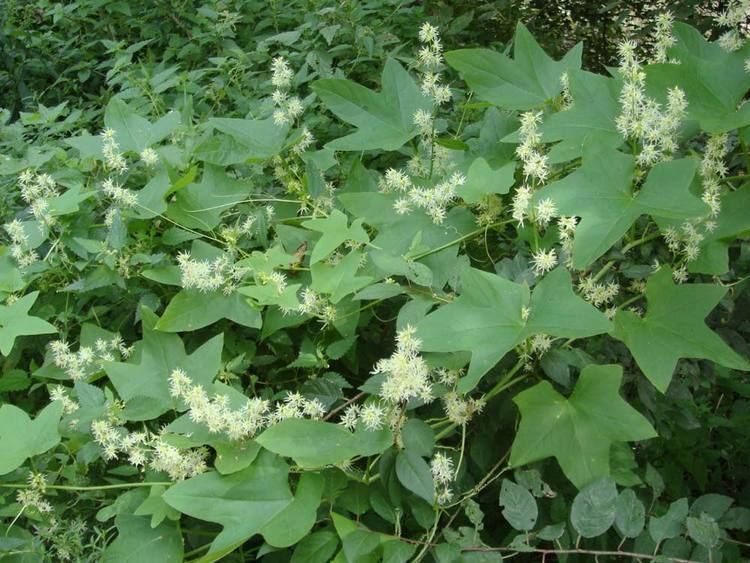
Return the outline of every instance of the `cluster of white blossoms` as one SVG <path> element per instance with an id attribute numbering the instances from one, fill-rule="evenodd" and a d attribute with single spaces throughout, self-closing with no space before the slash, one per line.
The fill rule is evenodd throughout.
<path id="1" fill-rule="evenodd" d="M 72 352 L 68 343 L 62 340 L 52 341 L 49 346 L 52 356 L 53 363 L 60 368 L 73 380 L 79 380 L 102 368 L 104 362 L 117 361 L 129 357 L 133 351 L 133 347 L 127 347 L 120 335 L 118 335 L 107 340 L 101 338 L 96 340 L 93 347 L 89 346 L 80 346 L 77 352 Z"/>
<path id="2" fill-rule="evenodd" d="M 256 217 L 252 215 L 246 215 L 248 216 L 238 218 L 234 225 L 223 225 L 219 232 L 219 234 L 231 249 L 235 248 L 241 237 L 246 236 L 252 236 L 256 223 Z"/>
<path id="3" fill-rule="evenodd" d="M 113 206 L 126 209 L 131 208 L 136 206 L 138 202 L 137 194 L 131 190 L 123 187 L 111 178 L 106 178 L 101 185 L 102 191 L 106 197 L 110 199 Z"/>
<path id="4" fill-rule="evenodd" d="M 667 227 L 664 231 L 664 238 L 670 251 L 674 254 L 681 254 L 688 263 L 695 260 L 700 256 L 700 246 L 705 238 L 705 234 L 699 230 L 701 226 L 686 220 L 679 229 L 672 226 Z"/>
<path id="5" fill-rule="evenodd" d="M 549 168 L 547 156 L 541 152 L 541 135 L 538 131 L 538 126 L 541 122 L 542 116 L 542 111 L 535 112 L 531 111 L 521 114 L 521 125 L 519 131 L 520 143 L 516 149 L 516 155 L 522 160 L 524 171 L 524 183 L 516 190 L 512 202 L 512 216 L 521 226 L 532 211 L 530 207 L 533 198 L 535 186 L 544 184 L 549 176 Z M 541 220 L 540 225 L 545 227 L 557 212 L 553 202 L 549 198 L 539 202 L 534 218 Z"/>
<path id="6" fill-rule="evenodd" d="M 50 225 L 54 223 L 54 218 L 50 215 L 49 208 L 49 199 L 56 197 L 60 195 L 54 179 L 49 174 L 45 173 L 38 174 L 27 169 L 20 173 L 18 179 L 21 196 L 25 203 L 29 205 L 29 210 L 35 219 L 45 224 Z"/>
<path id="7" fill-rule="evenodd" d="M 431 187 L 421 186 L 414 183 L 408 174 L 391 168 L 387 170 L 384 177 L 378 184 L 382 192 L 396 192 L 404 195 L 394 202 L 393 207 L 396 212 L 401 215 L 410 213 L 413 208 L 423 209 L 430 217 L 435 224 L 442 224 L 447 216 L 447 207 L 457 198 L 456 189 L 465 183 L 466 179 L 462 174 L 455 172 L 442 181 Z"/>
<path id="8" fill-rule="evenodd" d="M 731 52 L 738 50 L 743 46 L 747 33 L 747 26 L 743 25 L 747 20 L 750 13 L 750 0 L 731 0 L 729 4 L 725 10 L 719 14 L 715 21 L 718 26 L 726 28 L 730 28 L 720 36 L 718 42 L 724 50 Z"/>
<path id="9" fill-rule="evenodd" d="M 304 107 L 300 99 L 296 96 L 290 96 L 289 91 L 291 87 L 294 74 L 284 57 L 279 56 L 273 59 L 271 66 L 272 74 L 271 82 L 274 87 L 272 98 L 274 104 L 277 108 L 273 113 L 273 119 L 276 125 L 282 126 L 291 123 L 304 112 Z"/>
<path id="10" fill-rule="evenodd" d="M 451 458 L 441 452 L 437 452 L 434 456 L 430 463 L 430 468 L 433 480 L 436 486 L 436 500 L 438 504 L 443 505 L 447 504 L 453 499 L 453 493 L 450 487 L 455 478 L 453 463 Z"/>
<path id="11" fill-rule="evenodd" d="M 50 391 L 50 399 L 53 401 L 60 401 L 63 407 L 63 412 L 66 414 L 71 414 L 75 412 L 79 409 L 79 404 L 68 396 L 66 387 L 59 385 L 53 386 Z"/>
<path id="12" fill-rule="evenodd" d="M 249 269 L 237 266 L 225 253 L 212 260 L 194 260 L 189 252 L 180 252 L 177 256 L 177 262 L 180 270 L 182 287 L 186 289 L 196 289 L 201 292 L 209 292 L 221 290 L 224 294 L 229 295 L 236 289 L 237 285 L 249 271 Z M 280 292 L 286 287 L 284 278 L 278 281 L 284 285 Z M 283 278 L 284 274 L 277 275 Z"/>
<path id="13" fill-rule="evenodd" d="M 14 220 L 4 225 L 4 229 L 8 235 L 11 241 L 10 250 L 10 254 L 21 268 L 27 268 L 39 260 L 39 257 L 35 250 L 29 248 L 29 238 L 22 223 L 17 219 Z"/>
<path id="14" fill-rule="evenodd" d="M 318 399 L 308 399 L 298 393 L 288 393 L 284 400 L 273 404 L 268 400 L 255 397 L 249 398 L 238 409 L 231 408 L 228 396 L 219 394 L 211 398 L 201 385 L 194 385 L 192 381 L 182 369 L 177 368 L 169 375 L 170 395 L 185 402 L 188 409 L 188 415 L 194 423 L 204 425 L 211 434 L 224 434 L 229 440 L 241 440 L 252 438 L 259 431 L 283 420 L 294 418 L 307 418 L 319 421 L 325 414 L 326 409 Z"/>
<path id="15" fill-rule="evenodd" d="M 112 128 L 107 128 L 101 132 L 102 146 L 102 150 L 107 169 L 111 170 L 119 174 L 122 174 L 127 171 L 128 167 L 126 160 L 119 151 L 119 145 L 115 138 L 116 133 Z"/>
<path id="16" fill-rule="evenodd" d="M 22 505 L 23 510 L 34 509 L 43 514 L 47 514 L 52 512 L 52 505 L 44 498 L 47 488 L 46 478 L 43 474 L 32 472 L 28 478 L 28 488 L 20 489 L 16 495 L 16 501 Z"/>
<path id="17" fill-rule="evenodd" d="M 416 329 L 410 325 L 398 331 L 396 337 L 396 349 L 390 357 L 378 361 L 372 371 L 373 375 L 384 373 L 385 377 L 379 394 L 387 402 L 393 404 L 403 403 L 411 399 L 419 399 L 425 402 L 429 402 L 433 399 L 431 377 L 431 371 L 424 360 L 419 354 L 421 342 L 416 336 Z"/>
<path id="18" fill-rule="evenodd" d="M 728 171 L 727 165 L 725 164 L 724 160 L 728 151 L 727 142 L 728 138 L 726 133 L 722 134 L 714 135 L 708 138 L 705 147 L 705 152 L 701 161 L 700 170 L 700 174 L 702 178 L 702 186 L 703 190 L 702 199 L 710 208 L 710 217 L 715 218 L 719 213 L 721 209 L 721 179 L 725 177 Z"/>
<path id="19" fill-rule="evenodd" d="M 298 307 L 298 313 L 311 315 L 317 318 L 322 322 L 324 327 L 330 326 L 337 318 L 337 308 L 325 298 L 307 286 L 302 291 L 300 295 L 300 303 Z"/>
<path id="20" fill-rule="evenodd" d="M 677 86 L 668 90 L 666 108 L 645 94 L 645 73 L 636 55 L 636 44 L 632 41 L 624 41 L 618 47 L 620 62 L 619 69 L 623 79 L 623 86 L 620 96 L 621 111 L 616 120 L 618 131 L 627 138 L 640 141 L 642 145 L 638 158 L 638 164 L 642 166 L 650 166 L 669 157 L 677 148 L 676 135 L 687 108 L 687 103 L 684 92 Z"/>
<path id="21" fill-rule="evenodd" d="M 555 268 L 559 262 L 555 248 L 550 249 L 540 249 L 532 254 L 532 263 L 534 271 L 537 276 L 541 276 Z"/>
<path id="22" fill-rule="evenodd" d="M 558 235 L 565 258 L 566 265 L 570 265 L 572 258 L 572 254 L 574 237 L 577 224 L 577 218 L 574 216 L 560 216 L 557 221 Z"/>
<path id="23" fill-rule="evenodd" d="M 614 281 L 607 283 L 599 283 L 591 276 L 581 278 L 578 284 L 578 288 L 583 298 L 597 308 L 610 304 L 619 293 L 620 287 L 618 283 Z"/>
<path id="24" fill-rule="evenodd" d="M 147 147 L 142 150 L 139 156 L 144 165 L 148 167 L 152 167 L 156 165 L 159 161 L 159 155 L 153 148 Z"/>
<path id="25" fill-rule="evenodd" d="M 167 473 L 172 480 L 178 481 L 190 478 L 205 472 L 208 468 L 206 462 L 209 452 L 205 447 L 190 449 L 180 449 L 168 443 L 160 436 L 154 436 L 144 432 L 129 432 L 124 427 L 116 426 L 107 420 L 99 419 L 91 422 L 91 432 L 95 442 L 102 448 L 102 458 L 106 461 L 117 459 L 121 454 L 127 458 L 128 463 L 136 467 L 144 467 L 148 466 L 155 470 Z"/>
<path id="26" fill-rule="evenodd" d="M 675 44 L 676 40 L 673 34 L 673 30 L 674 16 L 669 12 L 665 12 L 658 14 L 652 42 L 653 51 L 652 58 L 652 63 L 667 63 L 668 59 L 667 50 Z"/>
<path id="27" fill-rule="evenodd" d="M 450 89 L 447 85 L 443 84 L 439 70 L 443 61 L 443 51 L 438 29 L 427 22 L 421 26 L 419 33 L 419 39 L 421 46 L 417 56 L 419 67 L 422 73 L 421 91 L 432 99 L 434 104 L 439 106 L 451 100 L 452 96 Z"/>
<path id="28" fill-rule="evenodd" d="M 455 392 L 449 390 L 442 398 L 444 411 L 450 422 L 459 426 L 465 426 L 475 415 L 480 414 L 485 405 L 484 399 L 477 399 L 471 398 L 465 399 Z"/>

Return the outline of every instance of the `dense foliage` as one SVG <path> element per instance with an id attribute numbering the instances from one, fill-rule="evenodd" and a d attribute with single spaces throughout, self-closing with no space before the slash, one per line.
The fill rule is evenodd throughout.
<path id="1" fill-rule="evenodd" d="M 191 2 L 8 2 L 4 3 L 1 85 L 7 94 L 0 117 L 0 513 L 0 557 L 9 561 L 285 561 L 304 562 L 566 560 L 740 561 L 750 556 L 750 362 L 750 138 L 748 1 L 706 6 L 676 3 L 699 30 L 668 13 L 627 3 L 560 2 L 555 9 L 574 23 L 569 32 L 534 3 L 426 3 L 405 1 Z"/>

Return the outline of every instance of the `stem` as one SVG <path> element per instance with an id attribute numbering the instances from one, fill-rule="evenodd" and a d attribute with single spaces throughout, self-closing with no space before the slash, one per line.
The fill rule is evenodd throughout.
<path id="1" fill-rule="evenodd" d="M 430 547 L 434 544 L 431 543 L 435 536 L 441 513 L 440 510 L 436 510 L 435 522 L 431 530 L 430 534 L 422 548 L 418 554 L 413 561 L 417 563 L 422 559 Z"/>
<path id="2" fill-rule="evenodd" d="M 513 377 L 524 364 L 523 360 L 519 359 L 516 363 L 495 385 L 489 392 L 485 394 L 485 400 L 489 401 L 492 398 L 516 382 L 521 379 L 512 380 Z M 526 376 L 521 376 L 522 378 Z"/>
<path id="3" fill-rule="evenodd" d="M 46 485 L 46 489 L 70 491 L 87 491 L 108 490 L 132 488 L 156 486 L 170 486 L 174 484 L 173 482 L 140 482 L 138 483 L 127 483 L 107 485 L 91 486 L 50 485 Z M 26 489 L 31 488 L 31 485 L 26 483 L 6 483 L 0 485 L 0 487 L 5 488 Z"/>
<path id="4" fill-rule="evenodd" d="M 513 220 L 507 220 L 503 221 L 500 221 L 486 227 L 482 227 L 454 240 L 432 249 L 422 252 L 410 258 L 413 260 L 419 260 L 425 257 L 441 251 L 482 234 L 486 232 L 488 229 L 503 225 L 511 222 Z"/>
<path id="5" fill-rule="evenodd" d="M 620 551 L 593 550 L 583 549 L 550 549 L 532 548 L 527 551 L 544 555 L 558 555 L 573 554 L 592 555 L 596 557 L 601 556 L 629 557 L 634 559 L 668 561 L 674 563 L 700 563 L 694 560 L 684 559 L 660 555 L 652 555 L 640 553 Z M 467 547 L 462 549 L 463 552 L 510 552 L 517 553 L 517 550 L 506 547 L 499 547 L 495 548 L 487 547 Z"/>

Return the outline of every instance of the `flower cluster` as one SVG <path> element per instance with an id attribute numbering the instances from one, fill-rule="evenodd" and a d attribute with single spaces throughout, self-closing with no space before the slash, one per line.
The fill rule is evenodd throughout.
<path id="1" fill-rule="evenodd" d="M 107 420 L 99 419 L 91 422 L 91 432 L 95 442 L 102 448 L 102 457 L 107 461 L 118 458 L 121 454 L 127 457 L 128 463 L 136 467 L 144 467 L 148 465 L 155 470 L 167 473 L 171 479 L 179 481 L 192 477 L 204 472 L 208 469 L 206 462 L 209 453 L 206 448 L 187 449 L 182 450 L 164 441 L 163 437 L 150 435 L 145 432 L 129 432 L 123 427 L 115 426 Z"/>
<path id="2" fill-rule="evenodd" d="M 408 325 L 403 329 L 397 332 L 397 347 L 391 357 L 379 360 L 372 373 L 385 375 L 385 379 L 381 387 L 380 396 L 386 401 L 393 404 L 402 403 L 412 399 L 419 399 L 426 402 L 432 401 L 431 371 L 419 353 L 421 342 L 416 336 L 416 329 Z"/>
<path id="3" fill-rule="evenodd" d="M 60 385 L 55 385 L 50 392 L 50 399 L 53 401 L 60 401 L 63 406 L 63 412 L 66 414 L 71 414 L 75 412 L 79 409 L 79 404 L 69 397 L 64 386 Z"/>
<path id="4" fill-rule="evenodd" d="M 652 45 L 653 49 L 652 62 L 657 63 L 668 63 L 667 50 L 675 44 L 676 40 L 672 31 L 674 20 L 673 15 L 669 12 L 664 12 L 657 15 Z"/>
<path id="5" fill-rule="evenodd" d="M 431 98 L 434 104 L 439 106 L 451 100 L 452 96 L 450 89 L 447 85 L 442 84 L 439 69 L 443 61 L 442 46 L 438 29 L 428 23 L 424 23 L 421 27 L 419 33 L 419 39 L 421 47 L 418 53 L 418 64 L 422 73 L 422 81 L 421 88 L 423 93 Z"/>
<path id="6" fill-rule="evenodd" d="M 50 347 L 53 363 L 64 371 L 73 380 L 79 380 L 102 368 L 102 363 L 110 361 L 117 361 L 124 358 L 128 358 L 133 352 L 133 347 L 127 347 L 119 335 L 108 340 L 102 339 L 97 339 L 93 346 L 80 346 L 77 352 L 72 352 L 69 345 L 65 341 L 59 340 L 50 343 Z"/>
<path id="7" fill-rule="evenodd" d="M 116 133 L 112 128 L 107 128 L 100 134 L 102 141 L 102 150 L 107 169 L 111 170 L 119 174 L 126 172 L 128 168 L 126 160 L 119 151 L 119 145 L 115 138 Z"/>
<path id="8" fill-rule="evenodd" d="M 721 193 L 720 180 L 725 177 L 728 171 L 724 159 L 728 151 L 726 134 L 712 135 L 707 141 L 704 154 L 701 162 L 700 169 L 703 190 L 702 199 L 710 208 L 710 215 L 713 219 L 718 215 L 721 209 Z"/>
<path id="9" fill-rule="evenodd" d="M 536 275 L 541 276 L 550 271 L 558 264 L 558 259 L 556 251 L 553 247 L 552 249 L 540 249 L 532 254 L 532 264 Z"/>
<path id="10" fill-rule="evenodd" d="M 542 119 L 542 111 L 530 111 L 523 113 L 520 117 L 521 124 L 519 131 L 520 143 L 516 149 L 516 154 L 521 160 L 524 166 L 524 175 L 527 180 L 530 178 L 540 184 L 544 184 L 548 177 L 549 171 L 548 158 L 540 150 L 542 144 L 541 135 L 538 131 L 538 127 Z"/>
<path id="11" fill-rule="evenodd" d="M 687 103 L 684 92 L 677 86 L 668 90 L 666 108 L 645 94 L 645 74 L 635 52 L 637 46 L 631 41 L 625 41 L 619 45 L 620 65 L 619 69 L 623 79 L 623 86 L 620 96 L 621 111 L 616 120 L 617 129 L 624 137 L 640 141 L 642 145 L 638 158 L 638 164 L 642 166 L 650 166 L 666 158 L 677 149 L 676 134 L 687 107 Z"/>
<path id="12" fill-rule="evenodd" d="M 584 277 L 579 282 L 578 287 L 584 299 L 596 307 L 600 307 L 608 304 L 612 302 L 619 292 L 620 288 L 618 283 L 614 281 L 605 284 L 596 282 L 593 277 Z"/>
<path id="13" fill-rule="evenodd" d="M 453 499 L 453 494 L 450 486 L 455 477 L 454 473 L 453 460 L 442 452 L 437 452 L 434 456 L 430 463 L 430 468 L 433 480 L 436 485 L 436 501 L 441 505 L 447 504 Z"/>
<path id="14" fill-rule="evenodd" d="M 673 226 L 667 227 L 664 231 L 664 238 L 670 251 L 675 254 L 679 254 L 683 255 L 685 260 L 689 262 L 696 260 L 700 254 L 700 248 L 702 243 L 705 238 L 705 234 L 700 231 L 697 225 L 689 221 L 685 221 L 678 230 Z"/>
<path id="15" fill-rule="evenodd" d="M 393 169 L 389 169 L 380 183 L 381 190 L 387 192 L 393 191 L 405 194 L 395 201 L 393 207 L 397 214 L 408 214 L 414 207 L 424 209 L 435 224 L 442 224 L 447 215 L 447 206 L 457 198 L 456 189 L 465 183 L 465 177 L 459 173 L 453 173 L 446 179 L 438 183 L 432 188 L 415 184 L 409 176 L 403 172 Z"/>
<path id="16" fill-rule="evenodd" d="M 39 260 L 39 257 L 35 250 L 29 248 L 29 238 L 22 223 L 17 219 L 14 220 L 4 225 L 4 229 L 8 235 L 11 241 L 10 250 L 10 254 L 16 261 L 21 268 L 27 268 Z"/>
<path id="17" fill-rule="evenodd" d="M 44 514 L 52 512 L 52 506 L 44 497 L 47 487 L 46 477 L 42 474 L 32 472 L 28 478 L 28 488 L 20 489 L 16 495 L 16 501 L 21 504 L 24 510 L 30 509 L 35 509 L 40 513 Z"/>
<path id="18" fill-rule="evenodd" d="M 273 114 L 273 120 L 278 126 L 283 126 L 293 122 L 298 117 L 303 113 L 304 107 L 300 99 L 296 96 L 290 96 L 289 91 L 291 87 L 294 74 L 287 62 L 283 57 L 280 56 L 273 59 L 271 67 L 272 71 L 272 77 L 271 82 L 275 89 L 272 94 L 272 101 L 277 108 Z"/>
<path id="19" fill-rule="evenodd" d="M 481 413 L 485 405 L 484 399 L 473 399 L 475 398 L 464 399 L 455 392 L 450 391 L 442 397 L 444 411 L 450 422 L 459 426 L 464 426 L 472 419 L 474 415 Z"/>
<path id="20" fill-rule="evenodd" d="M 313 419 L 321 419 L 325 413 L 325 406 L 317 399 L 307 399 L 298 393 L 288 393 L 284 400 L 272 405 L 270 401 L 256 397 L 247 399 L 239 408 L 232 409 L 228 395 L 217 395 L 211 398 L 201 385 L 195 385 L 182 369 L 177 368 L 172 371 L 169 378 L 171 395 L 185 402 L 188 409 L 188 415 L 193 422 L 206 426 L 211 434 L 224 434 L 229 440 L 241 440 L 251 438 L 260 430 L 286 419 L 307 417 Z"/>
<path id="21" fill-rule="evenodd" d="M 301 301 L 297 311 L 302 314 L 311 315 L 318 318 L 322 322 L 324 327 L 330 326 L 337 318 L 337 308 L 326 299 L 310 288 L 306 286 L 301 293 Z"/>
<path id="22" fill-rule="evenodd" d="M 20 188 L 21 196 L 25 203 L 29 205 L 29 210 L 36 220 L 49 225 L 54 224 L 54 218 L 51 216 L 49 208 L 49 199 L 56 197 L 59 195 L 55 180 L 49 174 L 43 173 L 39 174 L 35 173 L 30 170 L 25 170 L 18 176 L 18 183 Z"/>
<path id="23" fill-rule="evenodd" d="M 744 40 L 747 34 L 747 27 L 742 25 L 747 19 L 749 13 L 750 15 L 750 0 L 731 0 L 726 9 L 716 18 L 716 22 L 719 27 L 730 28 L 720 36 L 718 41 L 723 49 L 730 52 L 738 50 L 743 46 Z"/>
<path id="24" fill-rule="evenodd" d="M 113 206 L 123 208 L 131 208 L 136 206 L 138 202 L 137 194 L 134 192 L 123 187 L 111 178 L 107 178 L 102 183 L 102 193 L 112 201 Z"/>
<path id="25" fill-rule="evenodd" d="M 147 147 L 142 150 L 139 156 L 144 165 L 148 167 L 152 167 L 156 165 L 159 161 L 159 155 L 153 148 Z"/>
<path id="26" fill-rule="evenodd" d="M 228 256 L 224 254 L 212 260 L 194 260 L 189 252 L 181 252 L 176 256 L 181 275 L 181 284 L 184 289 L 196 289 L 201 292 L 208 292 L 220 290 L 229 296 L 236 288 L 236 284 L 248 273 L 249 269 L 235 265 Z"/>
<path id="27" fill-rule="evenodd" d="M 566 257 L 565 263 L 568 264 L 572 257 L 572 253 L 574 236 L 577 225 L 577 218 L 574 216 L 562 216 L 557 219 L 558 235 L 561 244 L 562 250 Z"/>

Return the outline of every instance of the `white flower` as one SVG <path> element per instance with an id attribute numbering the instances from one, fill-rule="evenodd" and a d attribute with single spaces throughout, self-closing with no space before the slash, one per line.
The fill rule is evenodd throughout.
<path id="1" fill-rule="evenodd" d="M 437 452 L 431 461 L 430 466 L 433 479 L 438 485 L 449 485 L 454 479 L 453 460 L 441 452 Z"/>
<path id="2" fill-rule="evenodd" d="M 155 150 L 151 148 L 147 147 L 140 153 L 140 157 L 144 164 L 149 167 L 153 166 L 159 162 L 159 157 Z"/>
<path id="3" fill-rule="evenodd" d="M 558 261 L 555 249 L 546 250 L 542 249 L 534 253 L 532 257 L 532 261 L 536 275 L 542 275 L 547 272 L 552 270 L 557 265 Z"/>
<path id="4" fill-rule="evenodd" d="M 367 430 L 374 431 L 381 429 L 384 423 L 385 413 L 384 409 L 376 403 L 369 403 L 361 408 L 359 419 L 363 424 Z"/>

